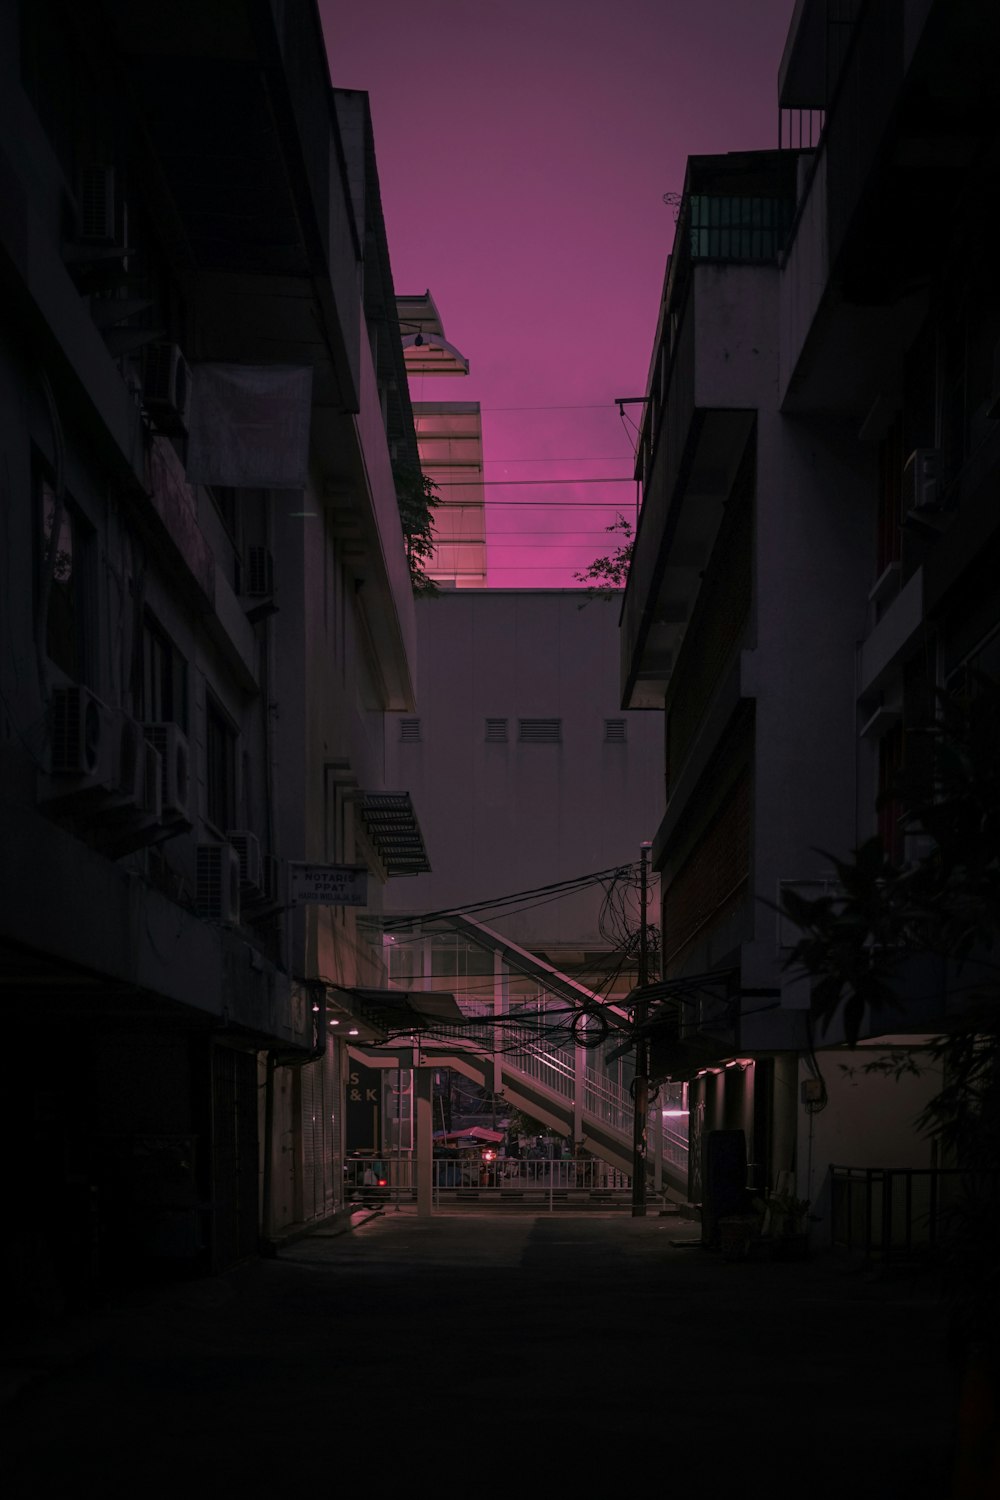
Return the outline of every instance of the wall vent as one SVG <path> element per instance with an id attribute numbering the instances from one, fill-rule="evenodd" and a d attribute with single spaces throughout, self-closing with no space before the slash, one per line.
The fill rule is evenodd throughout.
<path id="1" fill-rule="evenodd" d="M 540 744 L 545 743 L 561 743 L 561 718 L 522 718 L 518 720 L 519 728 L 518 738 L 520 743 Z"/>
<path id="2" fill-rule="evenodd" d="M 404 743 L 419 743 L 421 739 L 421 722 L 419 718 L 401 718 L 400 723 L 400 741 Z"/>
<path id="3" fill-rule="evenodd" d="M 626 720 L 619 718 L 611 718 L 604 721 L 605 726 L 604 743 L 614 743 L 618 744 L 625 743 L 627 739 Z"/>
<path id="4" fill-rule="evenodd" d="M 504 718 L 487 718 L 485 722 L 485 739 L 487 743 L 506 743 L 508 739 L 508 720 Z"/>
<path id="5" fill-rule="evenodd" d="M 242 575 L 243 586 L 242 591 L 245 597 L 262 598 L 272 596 L 274 589 L 274 576 L 273 559 L 270 549 L 263 545 L 251 545 L 247 547 L 245 569 Z"/>

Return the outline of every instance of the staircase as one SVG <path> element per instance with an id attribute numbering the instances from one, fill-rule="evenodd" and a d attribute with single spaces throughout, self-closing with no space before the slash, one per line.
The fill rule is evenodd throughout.
<path id="1" fill-rule="evenodd" d="M 546 1046 L 532 1039 L 515 1039 L 506 1031 L 504 1052 L 488 1051 L 474 1038 L 453 1039 L 427 1038 L 422 1047 L 423 1056 L 435 1065 L 453 1068 L 485 1089 L 493 1089 L 498 1064 L 504 1098 L 560 1135 L 583 1142 L 585 1149 L 627 1176 L 633 1168 L 633 1106 L 628 1094 L 568 1050 Z M 661 1176 L 663 1189 L 674 1199 L 687 1201 L 687 1134 L 662 1128 L 654 1101 L 648 1129 L 648 1160 L 651 1176 Z M 657 1174 L 657 1127 L 662 1129 L 659 1170 Z"/>

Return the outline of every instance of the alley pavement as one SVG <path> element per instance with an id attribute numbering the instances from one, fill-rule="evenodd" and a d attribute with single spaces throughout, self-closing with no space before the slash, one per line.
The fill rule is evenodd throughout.
<path id="1" fill-rule="evenodd" d="M 140 1295 L 9 1344 L 2 1355 L 2 1467 L 5 1496 L 170 1495 L 204 1488 L 245 1498 L 310 1487 L 315 1494 L 433 1491 L 460 1497 L 585 1495 L 637 1485 L 670 1495 L 696 1486 L 699 1496 L 928 1497 L 946 1494 L 956 1389 L 944 1313 L 923 1280 L 876 1278 L 827 1255 L 800 1262 L 731 1262 L 698 1247 L 699 1226 L 676 1216 L 437 1214 L 428 1220 L 390 1208 L 337 1237 L 320 1232 L 229 1274 Z"/>

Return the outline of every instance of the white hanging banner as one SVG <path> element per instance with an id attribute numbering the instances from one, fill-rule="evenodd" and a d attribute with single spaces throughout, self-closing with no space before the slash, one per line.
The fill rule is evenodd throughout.
<path id="1" fill-rule="evenodd" d="M 192 366 L 192 394 L 186 476 L 191 483 L 238 488 L 301 489 L 307 483 L 313 371 L 309 366 L 197 363 Z"/>

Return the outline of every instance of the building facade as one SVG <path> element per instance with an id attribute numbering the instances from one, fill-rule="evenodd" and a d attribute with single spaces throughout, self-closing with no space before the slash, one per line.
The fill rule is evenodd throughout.
<path id="1" fill-rule="evenodd" d="M 377 1038 L 351 989 L 381 982 L 380 891 L 396 870 L 386 827 L 420 838 L 409 799 L 396 795 L 386 825 L 382 717 L 414 708 L 416 623 L 391 464 L 417 461 L 365 96 L 331 91 L 316 7 L 245 2 L 218 16 L 162 5 L 5 4 L 1 6 L 0 198 L 4 608 L 0 632 L 4 837 L 0 868 L 0 986 L 9 1033 L 35 1038 L 4 1103 L 22 1226 L 9 1251 L 38 1299 L 84 1297 L 99 1283 L 160 1268 L 223 1267 L 256 1252 L 259 1243 L 340 1208 L 346 1032 Z M 366 909 L 295 904 L 291 867 L 304 861 L 364 868 L 369 894 Z"/>
<path id="2" fill-rule="evenodd" d="M 939 976 L 914 973 L 898 1009 L 865 1016 L 861 1059 L 837 1051 L 844 1032 L 813 1029 L 809 984 L 784 964 L 796 933 L 779 915 L 782 889 L 834 890 L 833 863 L 878 831 L 896 859 L 909 858 L 888 793 L 898 770 L 917 772 L 937 691 L 974 667 L 995 668 L 1000 614 L 990 579 L 997 549 L 996 296 L 988 271 L 986 224 L 992 205 L 997 126 L 987 80 L 998 55 L 997 26 L 987 6 L 894 2 L 884 5 L 797 5 L 780 74 L 783 135 L 795 149 L 691 159 L 657 327 L 638 471 L 644 498 L 621 623 L 623 703 L 663 707 L 667 796 L 652 854 L 663 881 L 664 995 L 653 1038 L 654 1073 L 692 1080 L 692 1197 L 703 1194 L 697 1138 L 711 1130 L 743 1131 L 751 1187 L 792 1181 L 830 1230 L 836 1167 L 930 1168 L 933 1154 L 912 1123 L 938 1082 L 929 1071 L 903 1088 L 861 1070 L 864 1058 L 913 1047 L 945 1021 L 951 999 Z M 918 207 L 928 173 L 941 185 L 929 224 Z"/>
<path id="3" fill-rule="evenodd" d="M 434 484 L 434 550 L 425 572 L 439 587 L 484 588 L 487 584 L 487 548 L 481 411 L 478 401 L 426 400 L 425 378 L 462 377 L 469 373 L 469 360 L 445 338 L 443 324 L 430 292 L 396 298 L 413 409 L 421 471 Z"/>

